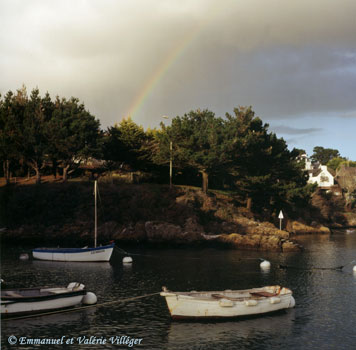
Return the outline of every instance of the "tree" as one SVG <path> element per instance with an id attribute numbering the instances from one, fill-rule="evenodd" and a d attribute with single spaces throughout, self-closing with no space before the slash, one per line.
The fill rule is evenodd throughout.
<path id="1" fill-rule="evenodd" d="M 49 115 L 43 114 L 45 110 L 37 88 L 32 90 L 30 97 L 28 97 L 26 87 L 22 86 L 15 95 L 10 90 L 6 95 L 5 99 L 1 104 L 1 124 L 0 139 L 2 143 L 1 151 L 4 161 L 4 172 L 7 183 L 9 182 L 9 174 L 10 162 L 15 163 L 15 159 L 19 163 L 26 164 L 36 172 L 36 182 L 40 184 L 41 178 L 41 170 L 45 164 L 48 152 L 48 141 L 46 133 L 46 129 L 49 118 Z"/>
<path id="2" fill-rule="evenodd" d="M 297 153 L 297 157 L 306 154 L 306 151 L 303 149 L 294 148 L 293 151 L 296 155 Z"/>
<path id="3" fill-rule="evenodd" d="M 228 168 L 230 172 L 235 179 L 235 185 L 239 192 L 245 196 L 247 208 L 251 210 L 253 202 L 257 202 L 263 187 L 268 188 L 265 184 L 271 180 L 271 174 L 265 165 L 268 157 L 272 149 L 267 142 L 267 124 L 263 124 L 261 119 L 257 117 L 251 107 L 240 107 L 234 109 L 234 116 L 226 112 L 225 134 L 229 142 L 228 151 L 230 160 Z M 265 191 L 265 197 L 269 199 L 269 194 Z"/>
<path id="4" fill-rule="evenodd" d="M 147 136 L 142 126 L 137 125 L 130 117 L 124 119 L 113 127 L 108 128 L 105 136 L 104 145 L 104 159 L 115 162 L 125 163 L 136 169 L 140 169 L 144 168 L 143 160 L 145 157 L 144 145 L 147 140 Z"/>
<path id="5" fill-rule="evenodd" d="M 268 124 L 264 124 L 260 118 L 255 116 L 255 114 L 251 107 L 240 107 L 234 109 L 234 116 L 226 114 L 225 132 L 227 148 L 226 151 L 230 156 L 230 160 L 228 168 L 230 173 L 234 176 L 236 189 L 245 196 L 248 209 L 253 208 L 258 211 L 269 208 L 276 211 L 289 201 L 292 202 L 298 198 L 309 199 L 302 194 L 309 192 L 305 191 L 306 179 L 302 170 L 303 165 L 297 162 L 297 157 L 299 154 L 299 150 L 289 151 L 285 142 L 283 139 L 278 139 L 275 134 L 268 132 Z"/>
<path id="6" fill-rule="evenodd" d="M 32 90 L 29 98 L 25 87 L 24 85 L 15 95 L 9 90 L 4 99 L 0 99 L 0 159 L 3 163 L 5 179 L 9 182 L 10 164 L 16 161 L 27 164 L 35 171 L 37 184 L 41 182 L 41 170 L 47 165 L 52 164 L 54 170 L 59 163 L 63 168 L 63 176 L 66 181 L 68 171 L 71 166 L 79 166 L 83 160 L 93 156 L 99 156 L 101 151 L 101 137 L 100 122 L 85 109 L 84 104 L 80 104 L 78 99 L 73 97 L 69 100 L 57 98 L 53 103 L 48 92 L 42 99 L 37 88 Z"/>
<path id="7" fill-rule="evenodd" d="M 348 206 L 352 206 L 352 202 L 356 199 L 356 162 L 346 161 L 340 165 L 339 169 L 338 169 L 336 178 L 339 185 L 342 189 L 344 193 L 346 199 L 346 203 Z"/>
<path id="8" fill-rule="evenodd" d="M 322 164 L 327 164 L 331 159 L 336 158 L 340 157 L 340 154 L 338 150 L 329 148 L 325 148 L 320 146 L 316 146 L 313 150 L 314 153 L 311 157 L 312 161 L 316 162 L 320 162 Z"/>
<path id="9" fill-rule="evenodd" d="M 41 99 L 38 88 L 31 91 L 30 99 L 27 102 L 26 107 L 24 112 L 22 136 L 23 153 L 27 164 L 36 172 L 36 183 L 40 183 L 41 177 L 40 169 L 43 167 L 48 148 L 48 143 L 46 137 L 46 120 L 42 110 Z"/>
<path id="10" fill-rule="evenodd" d="M 51 158 L 58 160 L 59 165 L 63 168 L 63 181 L 67 181 L 68 172 L 73 168 L 79 167 L 82 162 L 90 157 L 101 157 L 101 141 L 102 135 L 100 129 L 100 122 L 86 110 L 84 104 L 80 104 L 78 99 L 73 97 L 68 100 L 62 97 L 61 101 L 57 96 L 55 103 L 51 119 L 48 124 L 47 133 L 51 139 Z"/>
<path id="11" fill-rule="evenodd" d="M 342 157 L 335 157 L 328 161 L 326 165 L 327 165 L 327 167 L 331 168 L 336 171 L 340 166 L 340 165 L 344 163 L 346 159 Z"/>
<path id="12" fill-rule="evenodd" d="M 12 105 L 13 105 L 13 93 L 10 91 L 6 94 L 4 99 L 0 98 L 0 161 L 2 162 L 4 175 L 6 184 L 10 184 L 10 164 L 18 159 L 18 151 L 20 143 L 18 139 L 16 141 L 17 131 Z"/>
<path id="13" fill-rule="evenodd" d="M 162 131 L 156 134 L 159 147 L 156 154 L 154 154 L 154 159 L 156 163 L 161 164 L 168 163 L 171 156 L 170 144 L 172 143 L 173 160 L 174 166 L 183 168 L 189 166 L 198 170 L 202 176 L 202 190 L 206 193 L 209 187 L 209 176 L 222 167 L 225 161 L 224 142 L 223 126 L 224 122 L 221 118 L 216 118 L 213 112 L 206 110 L 198 110 L 189 112 L 182 117 L 177 116 L 173 118 L 171 126 L 166 126 L 161 122 Z"/>

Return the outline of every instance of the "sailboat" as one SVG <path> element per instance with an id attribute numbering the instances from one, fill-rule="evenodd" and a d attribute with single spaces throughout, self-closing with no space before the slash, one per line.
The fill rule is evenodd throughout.
<path id="1" fill-rule="evenodd" d="M 102 246 L 97 246 L 97 180 L 94 183 L 95 211 L 95 219 L 94 242 L 94 247 L 88 248 L 89 247 L 77 248 L 37 248 L 32 250 L 33 257 L 34 259 L 54 261 L 87 262 L 92 262 L 109 261 L 111 257 L 115 244 L 113 243 L 108 245 Z"/>

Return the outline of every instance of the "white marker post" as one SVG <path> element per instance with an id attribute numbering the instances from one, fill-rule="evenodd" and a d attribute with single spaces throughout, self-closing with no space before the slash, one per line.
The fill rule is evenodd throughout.
<path id="1" fill-rule="evenodd" d="M 284 217 L 283 214 L 282 210 L 280 210 L 278 218 L 280 219 L 280 230 L 282 230 L 282 221 Z"/>

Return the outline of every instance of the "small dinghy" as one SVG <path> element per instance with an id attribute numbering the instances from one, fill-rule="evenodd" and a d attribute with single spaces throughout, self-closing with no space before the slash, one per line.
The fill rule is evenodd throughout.
<path id="1" fill-rule="evenodd" d="M 25 289 L 1 289 L 1 298 L 0 302 L 1 306 L 1 317 L 31 314 L 35 314 L 68 308 L 81 304 L 83 299 L 87 293 L 83 284 L 72 282 L 66 287 L 57 287 L 51 288 L 45 287 L 41 287 Z"/>
<path id="2" fill-rule="evenodd" d="M 172 319 L 199 318 L 225 318 L 263 314 L 280 310 L 294 307 L 295 303 L 291 289 L 278 286 L 269 286 L 245 290 L 206 291 L 196 292 L 198 291 L 186 292 L 171 292 L 164 287 L 160 295 L 165 297 Z"/>

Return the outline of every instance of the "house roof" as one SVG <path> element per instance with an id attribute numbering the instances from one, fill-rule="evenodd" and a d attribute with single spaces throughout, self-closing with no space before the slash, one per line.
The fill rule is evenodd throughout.
<path id="1" fill-rule="evenodd" d="M 336 176 L 336 171 L 333 169 L 329 167 L 327 167 L 328 172 L 334 177 Z"/>
<path id="2" fill-rule="evenodd" d="M 312 174 L 313 177 L 315 177 L 319 175 L 321 173 L 322 169 L 318 168 L 319 169 L 312 169 L 307 172 L 310 174 Z"/>
<path id="3" fill-rule="evenodd" d="M 315 177 L 319 175 L 319 174 L 325 170 L 325 169 L 320 168 L 316 168 L 316 169 L 309 170 L 308 173 L 311 173 L 313 177 Z M 334 178 L 336 174 L 334 170 L 328 167 L 327 166 L 327 170 Z"/>

